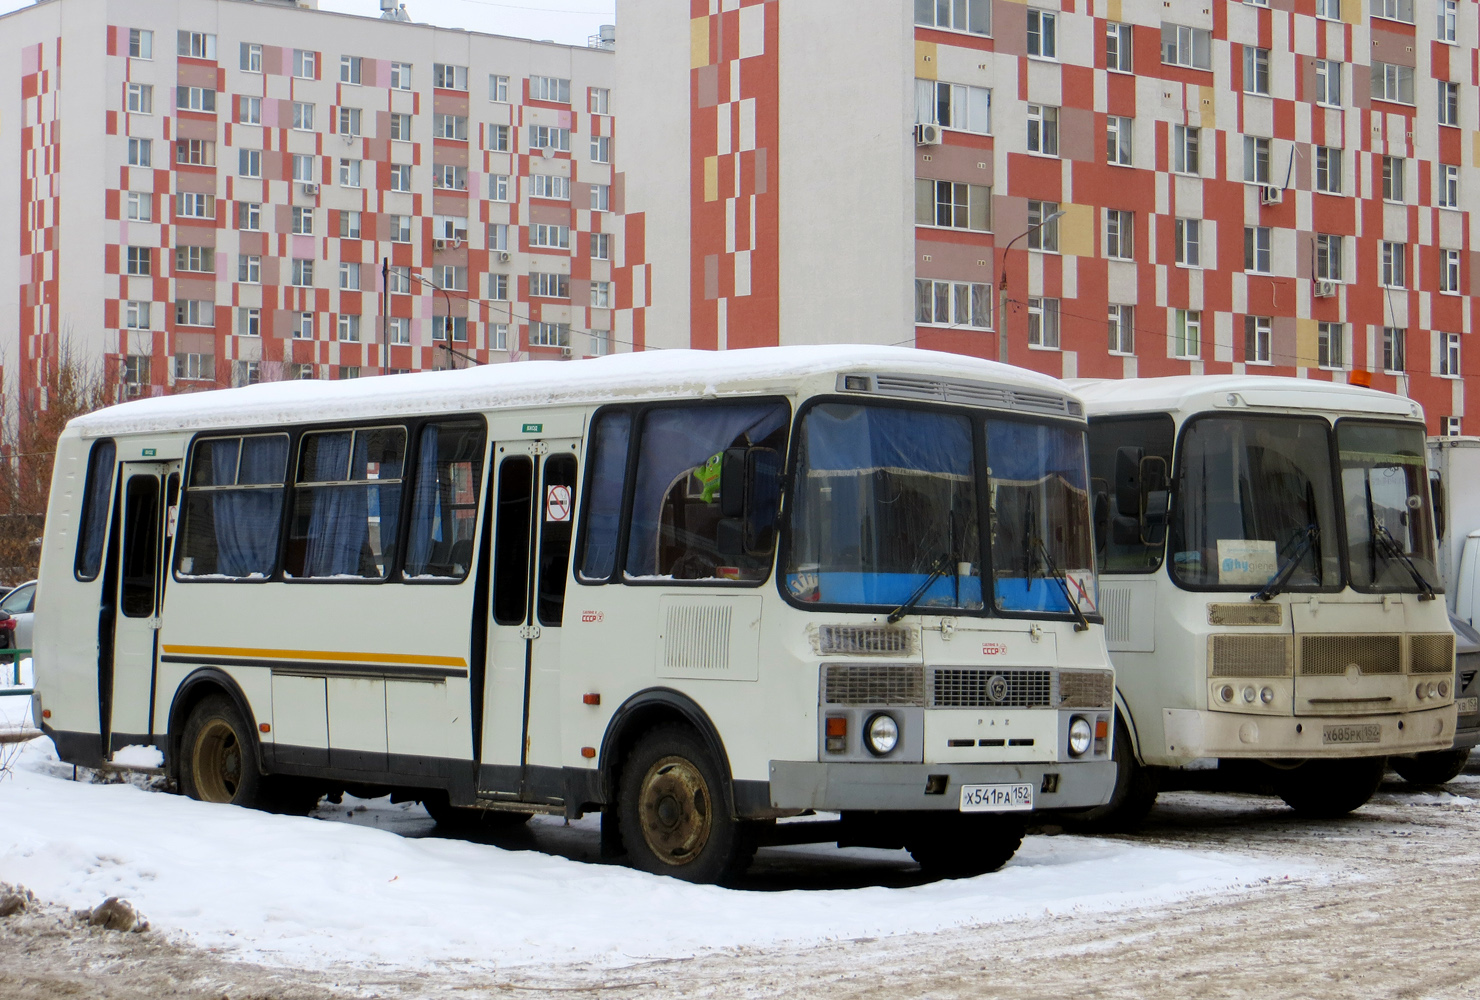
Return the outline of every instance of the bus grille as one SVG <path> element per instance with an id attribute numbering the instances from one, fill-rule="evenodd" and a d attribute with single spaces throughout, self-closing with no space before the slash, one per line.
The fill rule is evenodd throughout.
<path id="1" fill-rule="evenodd" d="M 1401 674 L 1401 651 L 1400 636 L 1395 634 L 1375 635 L 1306 635 L 1301 638 L 1299 673 L 1306 676 L 1343 676 L 1350 665 L 1356 665 L 1362 675 Z"/>
<path id="2" fill-rule="evenodd" d="M 1112 707 L 1114 688 L 1113 675 L 1106 671 L 1061 670 L 1058 674 L 1059 698 L 1059 708 L 1108 708 Z"/>
<path id="3" fill-rule="evenodd" d="M 1209 656 L 1209 675 L 1221 677 L 1285 677 L 1290 675 L 1290 640 L 1288 636 L 1271 635 L 1215 634 L 1211 636 Z"/>
<path id="4" fill-rule="evenodd" d="M 1448 673 L 1453 670 L 1455 636 L 1451 633 L 1409 635 L 1410 672 L 1415 673 Z"/>
<path id="5" fill-rule="evenodd" d="M 1051 707 L 1052 670 L 1003 670 L 936 668 L 931 673 L 930 706 L 936 708 L 1018 708 Z"/>
<path id="6" fill-rule="evenodd" d="M 822 625 L 817 630 L 817 650 L 820 655 L 836 654 L 851 655 L 912 656 L 915 651 L 915 629 L 870 625 Z"/>
<path id="7" fill-rule="evenodd" d="M 903 706 L 923 705 L 923 668 L 917 665 L 875 664 L 834 664 L 825 664 L 823 671 L 823 700 L 825 704 L 848 705 L 880 705 Z"/>

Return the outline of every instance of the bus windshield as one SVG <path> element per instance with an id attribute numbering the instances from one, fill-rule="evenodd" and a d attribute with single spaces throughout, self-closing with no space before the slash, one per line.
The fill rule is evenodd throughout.
<path id="1" fill-rule="evenodd" d="M 1071 613 L 1070 591 L 1083 611 L 1094 612 L 1093 562 L 1082 429 L 989 418 L 980 437 L 968 415 L 921 408 L 829 402 L 812 407 L 803 418 L 790 517 L 790 553 L 785 582 L 794 598 L 805 602 L 897 608 L 912 602 L 917 609 L 981 611 L 985 606 L 981 484 L 989 488 L 997 608 L 1002 611 Z M 987 448 L 987 462 L 979 462 L 978 440 Z"/>
<path id="2" fill-rule="evenodd" d="M 1351 584 L 1358 590 L 1390 592 L 1431 592 L 1438 589 L 1430 498 L 1427 482 L 1424 430 L 1415 425 L 1383 424 L 1363 421 L 1341 421 L 1336 430 L 1345 506 Z"/>
<path id="3" fill-rule="evenodd" d="M 1170 532 L 1173 576 L 1180 584 L 1201 588 L 1259 590 L 1286 570 L 1284 589 L 1334 588 L 1340 585 L 1339 540 L 1331 467 L 1329 423 L 1320 418 L 1235 416 L 1210 416 L 1191 421 L 1183 435 Z"/>

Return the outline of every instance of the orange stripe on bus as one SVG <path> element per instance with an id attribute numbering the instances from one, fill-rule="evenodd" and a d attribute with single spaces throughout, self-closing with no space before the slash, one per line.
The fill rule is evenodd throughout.
<path id="1" fill-rule="evenodd" d="M 196 646 L 165 645 L 162 650 L 168 654 L 292 660 L 307 660 L 457 667 L 466 667 L 466 660 L 460 657 L 428 656 L 411 654 L 269 649 Z"/>

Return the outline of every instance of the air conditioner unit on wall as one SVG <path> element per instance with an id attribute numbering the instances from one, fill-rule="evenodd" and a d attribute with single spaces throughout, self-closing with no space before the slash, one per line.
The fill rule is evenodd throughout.
<path id="1" fill-rule="evenodd" d="M 1270 185 L 1260 187 L 1260 200 L 1262 205 L 1274 205 L 1281 204 L 1283 200 L 1283 189 L 1279 187 Z"/>
<path id="2" fill-rule="evenodd" d="M 937 124 L 922 123 L 915 126 L 915 141 L 918 146 L 935 145 L 940 145 L 942 141 L 942 127 Z"/>
<path id="3" fill-rule="evenodd" d="M 1317 279 L 1315 283 L 1314 290 L 1314 296 L 1318 298 L 1326 298 L 1335 297 L 1337 293 L 1337 283 L 1329 280 L 1321 280 Z"/>
<path id="4" fill-rule="evenodd" d="M 318 195 L 319 187 L 318 183 L 304 182 L 301 185 L 301 189 L 304 194 L 311 195 Z"/>
<path id="5" fill-rule="evenodd" d="M 448 241 L 443 239 L 434 239 L 433 244 L 435 250 L 440 251 L 446 249 L 448 246 Z"/>
<path id="6" fill-rule="evenodd" d="M 499 262 L 506 263 L 511 260 L 511 255 L 508 251 L 498 252 L 497 259 Z"/>

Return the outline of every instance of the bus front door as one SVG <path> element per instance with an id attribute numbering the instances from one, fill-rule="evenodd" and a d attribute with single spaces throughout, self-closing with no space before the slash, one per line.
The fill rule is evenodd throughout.
<path id="1" fill-rule="evenodd" d="M 103 714 L 108 732 L 107 755 L 128 744 L 153 744 L 155 679 L 160 608 L 163 592 L 168 511 L 179 489 L 179 462 L 125 462 L 122 466 L 119 544 L 115 557 L 116 579 L 114 598 L 111 661 L 111 691 L 104 689 L 111 703 Z"/>
<path id="2" fill-rule="evenodd" d="M 577 438 L 495 443 L 493 451 L 495 462 L 491 484 L 494 520 L 486 692 L 479 783 L 480 795 L 547 804 L 560 803 L 559 645 L 576 501 Z"/>

